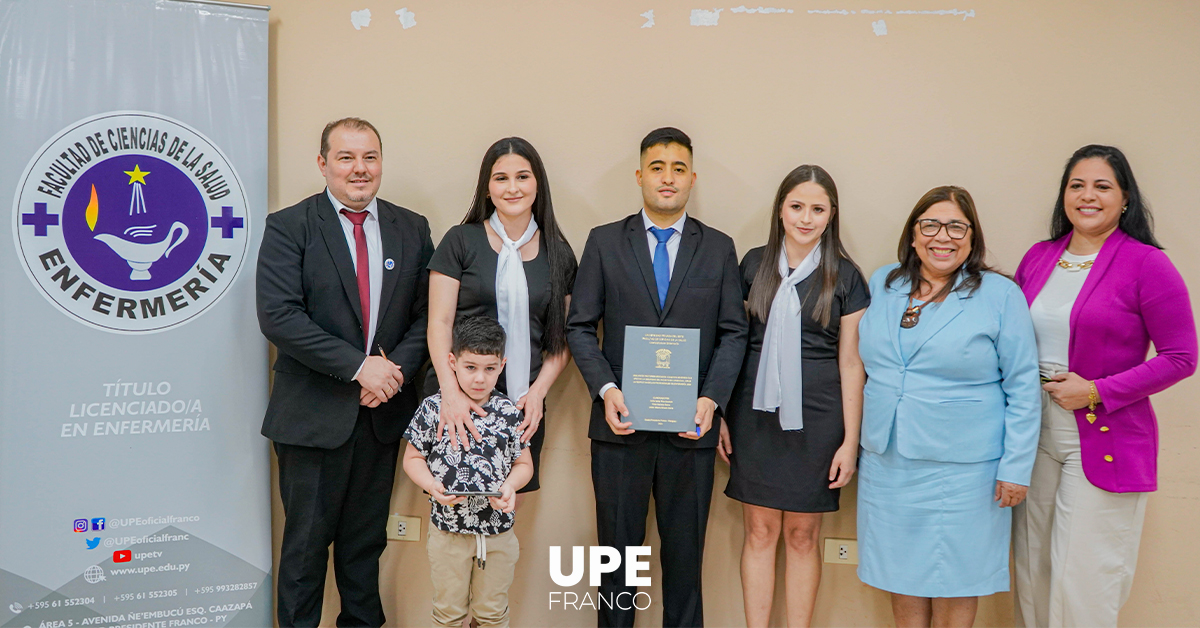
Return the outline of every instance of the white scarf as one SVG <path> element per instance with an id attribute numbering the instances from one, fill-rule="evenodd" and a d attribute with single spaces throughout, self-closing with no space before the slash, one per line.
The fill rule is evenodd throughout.
<path id="1" fill-rule="evenodd" d="M 496 294 L 498 321 L 506 332 L 506 382 L 508 395 L 515 403 L 528 392 L 529 385 L 531 356 L 528 285 L 519 249 L 532 239 L 538 228 L 536 221 L 532 216 L 525 231 L 519 239 L 514 241 L 509 238 L 498 216 L 498 211 L 494 211 L 488 222 L 503 244 L 498 256 L 495 289 Z"/>
<path id="2" fill-rule="evenodd" d="M 819 241 L 789 275 L 786 247 L 782 247 L 778 263 L 778 271 L 782 280 L 772 301 L 759 362 L 753 401 L 753 409 L 766 412 L 778 411 L 781 428 L 785 431 L 803 430 L 802 363 L 801 349 L 802 305 L 796 287 L 818 267 L 821 257 Z"/>

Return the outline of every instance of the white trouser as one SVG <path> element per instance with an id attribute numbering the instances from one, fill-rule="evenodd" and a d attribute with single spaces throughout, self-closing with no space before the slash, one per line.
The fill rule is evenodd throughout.
<path id="1" fill-rule="evenodd" d="M 1116 627 L 1119 610 L 1128 599 L 1136 565 L 1148 493 L 1112 493 L 1096 487 L 1086 479 L 1081 464 L 1079 432 L 1073 412 L 1062 409 L 1042 393 L 1043 412 L 1040 440 L 1027 499 L 1014 509 L 1013 542 L 1016 578 L 1015 625 L 1043 628 L 1074 627 Z M 1067 371 L 1060 365 L 1041 364 L 1043 376 Z"/>

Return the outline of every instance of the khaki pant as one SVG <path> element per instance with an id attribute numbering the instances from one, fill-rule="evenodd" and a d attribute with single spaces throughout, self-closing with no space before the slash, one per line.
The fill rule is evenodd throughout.
<path id="1" fill-rule="evenodd" d="M 1013 542 L 1016 575 L 1015 618 L 1017 626 L 1055 627 L 1117 627 L 1118 612 L 1129 596 L 1135 570 L 1148 493 L 1112 493 L 1096 487 L 1085 478 L 1081 463 L 1078 427 L 1073 412 L 1062 409 L 1044 393 L 1041 435 L 1027 499 L 1014 509 Z M 1043 376 L 1067 371 L 1062 366 L 1042 364 Z"/>
<path id="2" fill-rule="evenodd" d="M 514 578 L 515 565 L 519 556 L 519 542 L 512 528 L 501 534 L 486 537 L 486 555 L 485 568 L 481 569 L 476 563 L 477 539 L 475 535 L 443 532 L 430 524 L 427 544 L 433 587 L 433 601 L 432 624 L 435 628 L 460 628 L 468 614 L 475 617 L 480 626 L 509 627 L 508 590 Z"/>

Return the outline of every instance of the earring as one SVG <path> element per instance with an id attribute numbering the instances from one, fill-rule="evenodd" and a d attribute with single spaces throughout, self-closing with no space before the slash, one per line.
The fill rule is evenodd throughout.
<path id="1" fill-rule="evenodd" d="M 1129 206 L 1125 205 L 1122 210 L 1122 214 L 1126 213 L 1128 207 Z"/>

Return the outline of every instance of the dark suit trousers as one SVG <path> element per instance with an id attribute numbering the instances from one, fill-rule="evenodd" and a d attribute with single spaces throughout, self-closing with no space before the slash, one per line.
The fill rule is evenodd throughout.
<path id="1" fill-rule="evenodd" d="M 683 449 L 672 444 L 665 433 L 652 433 L 644 442 L 637 444 L 616 444 L 593 440 L 591 445 L 593 482 L 596 499 L 598 543 L 620 549 L 624 560 L 624 547 L 644 545 L 650 496 L 654 497 L 660 540 L 660 559 L 663 581 L 664 626 L 703 626 L 701 574 L 704 544 L 713 484 L 715 448 Z M 599 605 L 598 626 L 634 626 L 635 610 L 629 602 L 631 595 L 622 595 L 620 600 L 628 609 Z M 636 593 L 636 587 L 625 587 L 625 572 L 624 568 L 601 576 L 600 594 L 608 601 L 623 592 Z"/>
<path id="2" fill-rule="evenodd" d="M 286 517 L 278 573 L 278 593 L 277 614 L 280 627 L 317 626 L 321 617 L 330 543 L 334 548 L 334 572 L 341 599 L 341 612 L 337 618 L 337 626 L 381 626 L 385 620 L 378 584 L 378 561 L 386 545 L 386 526 L 400 443 L 385 444 L 378 440 L 371 425 L 370 412 L 361 407 L 352 435 L 346 443 L 333 450 L 275 443 L 280 473 L 280 490 Z"/>

